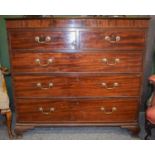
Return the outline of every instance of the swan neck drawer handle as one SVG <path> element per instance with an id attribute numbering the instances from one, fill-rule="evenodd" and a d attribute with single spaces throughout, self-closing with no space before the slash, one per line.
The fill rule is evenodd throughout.
<path id="1" fill-rule="evenodd" d="M 119 86 L 119 83 L 115 82 L 115 84 L 114 82 L 110 88 L 110 85 L 109 87 L 107 83 L 103 82 L 101 85 L 106 89 L 113 89 Z"/>
<path id="2" fill-rule="evenodd" d="M 40 44 L 44 44 L 50 42 L 51 41 L 51 37 L 49 36 L 43 37 L 35 36 L 35 41 Z"/>
<path id="3" fill-rule="evenodd" d="M 115 43 L 120 41 L 121 39 L 121 37 L 119 36 L 112 35 L 110 36 L 105 36 L 105 38 L 104 39 L 109 42 L 111 43 Z"/>
<path id="4" fill-rule="evenodd" d="M 42 82 L 41 84 L 40 82 L 36 84 L 37 88 L 44 89 L 44 90 L 49 89 L 53 87 L 53 83 L 49 83 L 48 86 L 49 87 L 43 87 Z"/>
<path id="5" fill-rule="evenodd" d="M 100 110 L 106 114 L 108 115 L 113 113 L 113 112 L 117 111 L 117 108 L 116 107 L 112 107 L 111 111 L 105 111 L 107 110 L 103 107 L 101 107 Z"/>
<path id="6" fill-rule="evenodd" d="M 120 59 L 118 58 L 116 58 L 112 60 L 108 60 L 107 58 L 103 58 L 102 61 L 104 63 L 108 65 L 115 65 L 119 63 L 120 61 Z"/>
<path id="7" fill-rule="evenodd" d="M 55 111 L 55 109 L 56 108 L 52 107 L 48 109 L 50 110 L 46 111 L 41 107 L 38 108 L 39 112 L 40 112 L 45 115 L 49 115 L 51 113 Z"/>
<path id="8" fill-rule="evenodd" d="M 53 59 L 49 58 L 45 64 L 42 64 L 40 59 L 35 59 L 35 63 L 39 65 L 40 66 L 45 67 L 50 65 L 53 61 Z"/>

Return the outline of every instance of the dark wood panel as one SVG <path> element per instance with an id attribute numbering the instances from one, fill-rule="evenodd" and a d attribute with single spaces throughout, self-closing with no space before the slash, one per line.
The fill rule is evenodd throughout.
<path id="1" fill-rule="evenodd" d="M 39 76 L 35 75 L 31 76 L 21 76 L 19 75 L 14 77 L 15 93 L 16 97 L 54 97 L 67 96 L 65 97 L 74 96 L 90 96 L 88 97 L 95 96 L 139 96 L 140 94 L 140 87 L 141 77 L 138 75 L 117 75 L 113 74 L 108 75 L 104 74 L 101 76 L 95 76 L 95 73 L 94 76 L 81 76 L 83 77 L 77 76 L 70 76 L 66 77 L 60 76 Z"/>
<path id="2" fill-rule="evenodd" d="M 128 72 L 141 72 L 142 70 L 142 54 L 143 53 L 134 51 L 135 52 L 122 52 L 124 53 L 116 52 L 101 52 L 93 51 L 73 53 L 55 52 L 25 52 L 27 53 L 20 51 L 16 52 L 12 52 L 12 61 L 13 71 L 16 72 L 32 72 L 30 73 L 39 72 Z M 134 53 L 134 58 L 133 56 Z"/>
<path id="3" fill-rule="evenodd" d="M 35 99 L 18 99 L 17 102 L 17 123 L 21 122 L 50 123 L 50 122 L 55 123 L 61 123 L 66 122 L 71 123 L 86 122 L 88 123 L 93 122 L 99 123 L 100 122 L 106 122 L 110 123 L 115 122 L 127 122 L 136 121 L 137 119 L 137 115 L 139 102 L 138 99 L 130 99 L 114 98 L 114 99 L 92 100 L 88 99 L 82 100 L 83 99 L 77 100 L 79 99 L 65 100 L 59 99 L 55 100 L 43 99 L 39 100 Z"/>
<path id="4" fill-rule="evenodd" d="M 102 49 L 107 50 L 105 49 L 114 50 L 143 50 L 144 48 L 145 37 L 145 33 L 144 31 L 124 30 L 107 30 L 105 31 L 81 31 L 80 34 L 80 45 L 82 49 Z"/>
<path id="5" fill-rule="evenodd" d="M 31 30 L 19 31 L 13 31 L 9 33 L 10 43 L 11 48 L 14 49 L 29 49 L 42 50 L 61 49 L 76 49 L 76 32 L 74 31 L 54 31 L 48 30 L 50 31 L 45 30 L 41 29 L 43 30 L 34 31 L 36 30 L 30 31 Z"/>

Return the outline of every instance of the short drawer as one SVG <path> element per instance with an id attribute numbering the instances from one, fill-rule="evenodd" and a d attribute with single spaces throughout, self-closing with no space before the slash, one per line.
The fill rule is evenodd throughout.
<path id="1" fill-rule="evenodd" d="M 137 114 L 138 114 L 139 100 L 135 98 L 126 99 L 120 98 L 107 98 L 103 99 L 17 99 L 16 106 L 17 118 L 17 122 L 20 123 L 24 122 L 25 123 L 43 123 L 41 124 L 50 123 L 54 123 L 58 124 L 69 123 L 79 124 L 86 123 L 111 123 L 118 122 L 116 123 L 131 122 L 136 121 L 138 117 Z"/>
<path id="2" fill-rule="evenodd" d="M 141 72 L 142 70 L 142 63 L 143 61 L 142 52 L 122 52 L 124 53 L 118 52 L 99 52 L 95 51 L 91 52 L 91 51 L 74 53 L 56 52 L 24 52 L 21 51 L 17 52 L 13 52 L 12 55 L 12 61 L 13 71 L 16 72 L 33 72 L 31 73 L 38 72 L 119 72 L 127 72 L 125 73 L 132 72 Z"/>
<path id="3" fill-rule="evenodd" d="M 42 50 L 61 49 L 76 49 L 76 32 L 74 31 L 54 31 L 48 30 L 50 31 L 44 30 L 38 30 L 31 31 L 27 30 L 23 31 L 17 30 L 19 31 L 13 31 L 9 33 L 9 37 L 11 49 L 29 49 Z"/>
<path id="4" fill-rule="evenodd" d="M 70 106 L 69 102 L 62 100 L 57 101 L 57 100 L 39 99 L 18 99 L 16 103 L 17 122 L 31 122 L 40 123 L 57 122 L 61 123 L 63 122 L 68 121 L 70 120 L 70 116 L 69 107 Z"/>
<path id="5" fill-rule="evenodd" d="M 79 100 L 79 101 L 72 104 L 71 119 L 72 121 L 77 122 L 94 122 L 98 123 L 103 122 L 107 123 L 118 122 L 132 122 L 137 120 L 138 118 L 137 113 L 138 115 L 138 111 L 139 103 L 138 99 L 131 99 L 113 98 L 104 98 L 106 99 L 90 100 L 91 99 L 85 100 Z"/>
<path id="6" fill-rule="evenodd" d="M 62 96 L 66 97 L 73 96 L 105 96 L 139 96 L 140 94 L 140 88 L 141 76 L 139 75 L 126 75 L 108 74 L 110 75 L 103 74 L 99 74 L 97 77 L 97 74 L 92 74 L 90 75 L 83 75 L 79 76 L 75 75 L 70 76 L 64 75 L 66 76 L 51 76 L 35 75 L 31 76 L 21 75 L 15 76 L 13 80 L 14 80 L 15 92 L 16 97 L 58 97 Z"/>
<path id="7" fill-rule="evenodd" d="M 144 49 L 145 37 L 145 33 L 144 31 L 130 30 L 125 30 L 121 29 L 123 30 L 114 30 L 96 31 L 80 31 L 80 48 L 83 49 L 92 49 L 109 50 L 142 50 Z"/>

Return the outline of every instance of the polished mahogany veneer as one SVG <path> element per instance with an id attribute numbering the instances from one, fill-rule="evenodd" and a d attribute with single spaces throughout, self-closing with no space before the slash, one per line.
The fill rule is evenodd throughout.
<path id="1" fill-rule="evenodd" d="M 81 75 L 75 76 L 77 75 L 69 76 L 47 76 L 39 75 L 41 76 L 36 75 L 30 76 L 25 75 L 23 76 L 15 76 L 13 80 L 14 80 L 14 85 L 15 93 L 16 97 L 67 97 L 73 96 L 71 97 L 80 97 L 87 96 L 91 97 L 106 96 L 110 97 L 115 96 L 115 97 L 120 96 L 139 96 L 140 94 L 140 86 L 141 80 L 140 75 L 130 75 L 104 74 L 98 74 L 100 75 L 94 74 L 96 75 L 92 75 L 86 76 L 87 75 L 79 76 Z"/>
<path id="2" fill-rule="evenodd" d="M 19 122 L 40 123 L 40 122 L 44 123 L 48 123 L 50 122 L 59 124 L 60 123 L 68 123 L 70 124 L 79 122 L 82 123 L 87 123 L 92 122 L 97 123 L 110 122 L 108 123 L 115 122 L 131 122 L 137 119 L 138 105 L 139 100 L 132 98 L 127 100 L 122 98 L 121 99 L 116 98 L 114 99 L 67 99 L 69 100 L 61 99 L 58 100 L 54 99 L 42 99 L 38 100 L 34 99 L 18 99 L 17 102 L 17 119 Z"/>
<path id="3" fill-rule="evenodd" d="M 74 31 L 47 31 L 43 29 L 44 30 L 32 31 L 34 30 L 30 31 L 31 30 L 20 31 L 20 33 L 14 32 L 14 31 L 10 33 L 11 48 L 14 49 L 27 49 L 40 50 L 44 50 L 46 47 L 46 50 L 57 49 L 76 49 L 76 32 Z"/>
<path id="4" fill-rule="evenodd" d="M 8 19 L 6 22 L 7 26 L 12 75 L 12 79 L 14 94 L 14 100 L 16 108 L 16 132 L 21 133 L 26 130 L 39 126 L 118 126 L 130 129 L 134 133 L 138 132 L 138 118 L 143 76 L 143 68 L 145 59 L 146 39 L 149 22 L 148 18 L 104 18 L 84 17 L 72 18 L 64 18 L 30 19 L 26 18 L 20 19 Z"/>
<path id="5" fill-rule="evenodd" d="M 12 55 L 12 65 L 14 69 L 14 72 L 18 72 L 22 73 L 26 72 L 31 73 L 51 72 L 51 71 L 56 73 L 61 72 L 110 72 L 123 73 L 128 72 L 126 73 L 132 72 L 130 73 L 142 72 L 142 66 L 141 64 L 143 60 L 142 51 L 141 52 L 137 51 L 133 51 L 129 52 L 128 51 L 120 52 L 115 52 L 107 51 L 103 52 L 93 51 L 84 51 L 71 53 L 71 52 L 39 52 L 25 51 L 27 52 L 19 51 L 17 52 L 13 52 Z"/>
<path id="6" fill-rule="evenodd" d="M 145 38 L 144 32 L 142 31 L 130 30 L 132 31 L 126 30 L 117 30 L 109 29 L 111 30 L 99 31 L 101 30 L 96 31 L 92 30 L 93 31 L 80 31 L 80 47 L 83 49 L 88 49 L 109 50 L 143 50 L 144 46 Z"/>

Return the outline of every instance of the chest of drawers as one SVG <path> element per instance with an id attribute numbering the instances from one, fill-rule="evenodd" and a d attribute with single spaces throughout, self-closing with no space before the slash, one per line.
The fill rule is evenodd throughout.
<path id="1" fill-rule="evenodd" d="M 14 99 L 16 110 L 16 132 L 21 133 L 26 130 L 36 127 L 45 126 L 118 126 L 130 129 L 134 132 L 138 132 L 138 118 L 143 76 L 143 63 L 145 59 L 146 38 L 149 20 L 144 18 L 110 18 L 78 18 L 74 19 L 64 18 L 52 18 L 50 19 L 8 19 L 7 22 L 8 37 L 12 75 L 12 79 L 14 94 Z"/>

